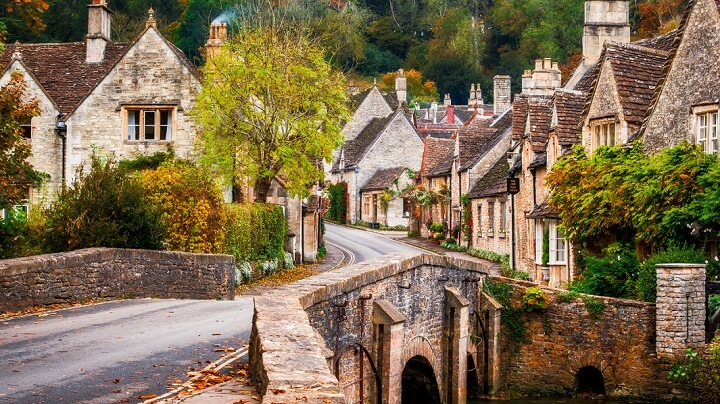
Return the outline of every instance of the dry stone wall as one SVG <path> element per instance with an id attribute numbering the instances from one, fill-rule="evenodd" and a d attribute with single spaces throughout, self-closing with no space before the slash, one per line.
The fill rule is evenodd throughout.
<path id="1" fill-rule="evenodd" d="M 117 298 L 126 296 L 189 299 L 211 299 L 220 298 L 230 300 L 234 299 L 234 260 L 232 256 L 159 251 L 99 248 L 93 248 L 64 253 L 51 254 L 0 261 L 0 311 L 18 311 L 32 307 L 63 303 L 73 303 L 94 298 Z"/>

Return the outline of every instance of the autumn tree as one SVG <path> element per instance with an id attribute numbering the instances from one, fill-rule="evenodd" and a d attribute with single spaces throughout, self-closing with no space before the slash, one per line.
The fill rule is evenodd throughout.
<path id="1" fill-rule="evenodd" d="M 265 202 L 272 180 L 282 174 L 291 195 L 308 196 L 308 187 L 323 178 L 322 159 L 330 160 L 332 151 L 342 143 L 341 126 L 349 116 L 347 95 L 342 74 L 334 71 L 324 58 L 324 51 L 303 31 L 276 22 L 272 25 L 245 28 L 236 33 L 206 65 L 203 89 L 198 96 L 194 113 L 202 128 L 201 143 L 204 155 L 202 161 L 220 169 L 232 180 L 235 200 L 239 199 L 240 184 L 246 181 L 253 186 L 256 200 Z"/>
<path id="2" fill-rule="evenodd" d="M 38 104 L 36 100 L 28 102 L 22 100 L 27 86 L 21 73 L 14 73 L 8 83 L 0 88 L 0 209 L 20 202 L 27 197 L 28 187 L 38 185 L 44 176 L 33 169 L 28 160 L 31 155 L 31 144 L 22 138 L 21 124 L 28 122 L 31 118 L 39 113 Z"/>
<path id="3" fill-rule="evenodd" d="M 418 71 L 413 69 L 404 72 L 406 79 L 409 100 L 422 103 L 427 103 L 435 101 L 438 101 L 439 97 L 435 82 L 428 80 L 423 80 L 422 74 Z M 398 71 L 383 74 L 379 87 L 381 91 L 390 92 L 395 91 L 395 80 L 398 75 Z"/>

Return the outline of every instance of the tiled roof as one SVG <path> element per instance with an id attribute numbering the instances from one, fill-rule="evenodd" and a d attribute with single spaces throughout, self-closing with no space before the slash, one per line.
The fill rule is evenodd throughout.
<path id="1" fill-rule="evenodd" d="M 678 35 L 678 30 L 676 29 L 662 35 L 652 38 L 644 39 L 633 42 L 633 44 L 645 47 L 663 51 L 670 52 L 676 46 L 675 41 Z"/>
<path id="2" fill-rule="evenodd" d="M 528 96 L 524 94 L 519 94 L 515 96 L 512 107 L 512 138 L 516 141 L 523 138 L 527 118 L 528 108 Z"/>
<path id="3" fill-rule="evenodd" d="M 587 69 L 587 70 L 577 83 L 573 89 L 579 91 L 584 92 L 588 92 L 594 87 L 594 83 L 596 80 L 600 70 L 599 67 L 599 63 L 595 63 Z"/>
<path id="4" fill-rule="evenodd" d="M 668 55 L 666 52 L 631 44 L 618 44 L 614 43 L 605 47 L 603 53 L 612 68 L 625 120 L 630 123 L 641 124 L 649 108 L 654 93 L 662 74 L 663 68 Z"/>
<path id="5" fill-rule="evenodd" d="M 417 128 L 420 137 L 424 139 L 428 137 L 436 138 L 449 139 L 454 138 L 457 132 L 457 127 L 453 128 L 445 125 L 441 126 L 429 125 L 424 125 Z"/>
<path id="6" fill-rule="evenodd" d="M 22 55 L 22 62 L 28 69 L 62 113 L 67 114 L 75 110 L 90 93 L 110 71 L 128 50 L 133 45 L 128 43 L 109 43 L 106 47 L 104 60 L 100 63 L 86 63 L 86 46 L 84 42 L 67 43 L 15 44 L 5 46 L 0 62 L 5 67 L 9 66 L 13 53 L 18 52 Z"/>
<path id="7" fill-rule="evenodd" d="M 475 153 L 485 144 L 489 137 L 493 134 L 493 130 L 487 130 L 493 121 L 491 118 L 484 117 L 480 115 L 476 115 L 473 119 L 465 123 L 462 127 L 458 129 L 459 153 L 459 166 L 464 166 Z"/>
<path id="8" fill-rule="evenodd" d="M 421 174 L 425 177 L 433 177 L 449 175 L 452 168 L 453 156 L 455 143 L 455 139 L 444 139 L 440 138 L 426 137 L 424 141 L 423 163 L 422 164 Z"/>
<path id="9" fill-rule="evenodd" d="M 512 120 L 512 115 L 509 109 L 507 110 L 493 121 L 490 126 L 479 129 L 484 132 L 485 140 L 465 162 L 465 163 L 460 166 L 459 170 L 463 171 L 471 168 L 481 159 L 504 137 L 506 132 L 511 128 Z"/>
<path id="10" fill-rule="evenodd" d="M 534 219 L 539 218 L 560 219 L 559 215 L 555 210 L 551 209 L 547 202 L 543 202 L 543 203 L 535 207 L 532 212 L 530 212 L 526 217 Z"/>
<path id="11" fill-rule="evenodd" d="M 405 170 L 405 168 L 399 167 L 395 167 L 393 168 L 383 169 L 376 172 L 373 175 L 360 190 L 362 192 L 379 190 L 383 190 L 391 187 Z"/>
<path id="12" fill-rule="evenodd" d="M 503 154 L 495 163 L 486 174 L 475 183 L 468 194 L 469 198 L 473 199 L 503 195 L 507 194 L 507 182 L 509 167 L 505 157 Z"/>
<path id="13" fill-rule="evenodd" d="M 363 157 L 367 150 L 374 142 L 390 122 L 395 118 L 396 114 L 392 114 L 384 118 L 373 118 L 358 135 L 354 140 L 346 141 L 343 147 L 346 168 L 358 164 L 361 158 Z"/>
<path id="14" fill-rule="evenodd" d="M 399 103 L 395 92 L 391 92 L 389 93 L 384 93 L 383 96 L 390 107 L 393 111 L 397 109 L 399 107 Z"/>
<path id="15" fill-rule="evenodd" d="M 556 131 L 559 145 L 571 145 L 580 142 L 580 132 L 579 125 L 581 121 L 583 110 L 587 100 L 587 95 L 579 92 L 557 91 L 554 97 L 554 101 L 557 119 Z"/>
<path id="16" fill-rule="evenodd" d="M 545 152 L 545 148 L 552 119 L 552 98 L 545 96 L 534 96 L 529 99 L 528 111 L 530 128 L 530 139 L 532 151 L 536 153 L 541 153 Z"/>
<path id="17" fill-rule="evenodd" d="M 528 169 L 533 169 L 541 167 L 544 167 L 547 163 L 547 155 L 544 151 L 543 153 L 537 153 L 533 161 L 528 165 Z"/>

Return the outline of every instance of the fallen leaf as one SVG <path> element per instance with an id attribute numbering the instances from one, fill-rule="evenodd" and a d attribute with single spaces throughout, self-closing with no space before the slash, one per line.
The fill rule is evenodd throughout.
<path id="1" fill-rule="evenodd" d="M 117 378 L 112 380 L 114 384 L 116 384 L 120 382 L 120 380 L 121 379 Z"/>
<path id="2" fill-rule="evenodd" d="M 271 389 L 274 394 L 279 394 L 287 392 L 283 389 Z"/>
<path id="3" fill-rule="evenodd" d="M 157 397 L 157 394 L 149 394 L 145 395 L 142 395 L 136 398 L 144 400 L 151 399 Z"/>

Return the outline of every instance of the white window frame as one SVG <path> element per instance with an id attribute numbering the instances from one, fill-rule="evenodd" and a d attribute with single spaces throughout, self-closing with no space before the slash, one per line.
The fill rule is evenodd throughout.
<path id="1" fill-rule="evenodd" d="M 559 265 L 566 264 L 567 260 L 567 243 L 558 228 L 558 220 L 549 220 L 549 265 Z"/>
<path id="2" fill-rule="evenodd" d="M 542 265 L 543 238 L 544 228 L 544 220 L 537 220 L 536 218 L 535 223 L 535 263 L 538 265 Z"/>
<path id="3" fill-rule="evenodd" d="M 702 148 L 705 153 L 714 154 L 718 154 L 718 105 L 713 104 L 692 107 L 693 109 L 694 141 Z"/>
<path id="4" fill-rule="evenodd" d="M 507 229 L 507 205 L 506 201 L 502 200 L 504 201 L 500 201 L 500 225 L 499 227 L 500 231 L 506 231 Z"/>
<path id="5" fill-rule="evenodd" d="M 130 142 L 173 142 L 176 132 L 177 106 L 167 105 L 151 106 L 134 105 L 130 106 L 123 106 L 121 110 L 123 119 L 123 136 L 125 141 Z M 131 116 L 135 115 L 136 112 L 138 122 L 132 122 Z M 162 117 L 162 113 L 168 113 L 167 119 L 163 122 Z M 137 133 L 131 134 L 129 130 L 133 127 L 136 128 Z M 152 128 L 152 136 L 148 136 L 148 128 Z M 165 138 L 161 138 L 163 130 L 165 128 Z M 148 120 L 152 120 L 152 124 L 145 125 Z"/>

